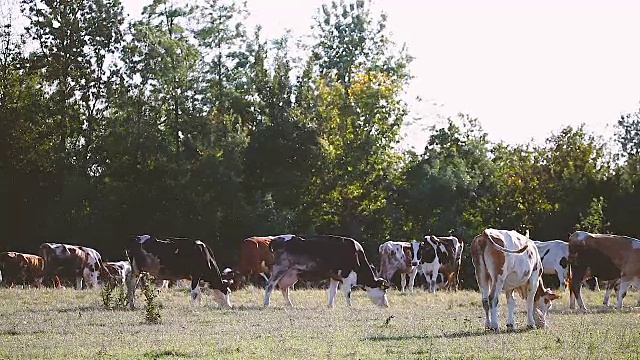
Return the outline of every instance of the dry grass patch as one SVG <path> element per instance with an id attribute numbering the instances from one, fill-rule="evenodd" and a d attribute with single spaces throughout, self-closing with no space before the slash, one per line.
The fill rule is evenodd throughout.
<path id="1" fill-rule="evenodd" d="M 482 359 L 535 357 L 547 359 L 582 358 L 637 358 L 640 354 L 640 309 L 627 307 L 620 311 L 601 306 L 602 293 L 585 291 L 585 300 L 592 310 L 585 313 L 568 309 L 566 297 L 557 302 L 552 310 L 548 329 L 525 331 L 524 303 L 519 300 L 516 306 L 516 332 L 484 332 L 480 294 L 468 291 L 430 294 L 420 291 L 405 295 L 391 290 L 389 297 L 391 307 L 387 309 L 374 306 L 362 291 L 353 292 L 353 308 L 346 307 L 344 297 L 340 293 L 334 309 L 326 309 L 326 290 L 297 290 L 290 294 L 295 308 L 284 308 L 281 294 L 274 292 L 270 308 L 262 309 L 262 289 L 248 288 L 232 293 L 233 309 L 219 309 L 205 292 L 203 307 L 190 306 L 187 289 L 164 289 L 158 298 L 162 316 L 160 324 L 146 324 L 141 293 L 136 311 L 107 310 L 103 307 L 99 290 L 0 289 L 0 358 L 57 359 L 91 358 L 96 359 L 180 359 L 199 358 L 226 359 L 342 359 L 426 359 L 431 358 Z M 506 301 L 502 296 L 500 306 L 500 324 L 504 330 L 506 315 Z"/>

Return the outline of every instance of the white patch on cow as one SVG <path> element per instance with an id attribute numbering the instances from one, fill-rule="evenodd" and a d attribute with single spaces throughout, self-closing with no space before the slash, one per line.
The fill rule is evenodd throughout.
<path id="1" fill-rule="evenodd" d="M 138 240 L 139 243 L 141 244 L 145 242 L 151 238 L 151 236 L 149 235 L 144 234 L 144 235 L 137 236 Z"/>
<path id="2" fill-rule="evenodd" d="M 386 307 L 389 307 L 388 299 L 387 296 L 386 291 L 378 287 L 371 288 L 369 287 L 365 287 L 367 294 L 371 300 L 375 305 Z"/>
<path id="3" fill-rule="evenodd" d="M 575 240 L 578 241 L 583 242 L 589 237 L 589 233 L 588 233 L 584 231 L 576 231 L 575 234 Z"/>
<path id="4" fill-rule="evenodd" d="M 223 275 L 228 275 L 234 271 L 230 268 L 228 267 L 224 269 L 223 269 L 221 273 Z"/>
<path id="5" fill-rule="evenodd" d="M 273 240 L 274 239 L 278 239 L 284 241 L 288 241 L 295 237 L 295 235 L 291 234 L 284 234 L 286 235 L 269 236 L 269 238 Z"/>
<path id="6" fill-rule="evenodd" d="M 634 249 L 640 249 L 640 240 L 634 238 L 631 242 L 633 250 Z"/>
<path id="7" fill-rule="evenodd" d="M 413 241 L 409 244 L 411 244 L 413 257 L 411 262 L 412 266 L 416 266 L 418 265 L 418 261 L 417 256 L 420 244 L 420 242 L 414 241 Z"/>
<path id="8" fill-rule="evenodd" d="M 175 249 L 177 250 L 173 253 L 175 254 L 178 254 L 179 253 L 179 249 Z"/>
<path id="9" fill-rule="evenodd" d="M 205 245 L 202 241 L 198 240 L 195 240 L 195 244 L 201 246 L 205 246 Z"/>

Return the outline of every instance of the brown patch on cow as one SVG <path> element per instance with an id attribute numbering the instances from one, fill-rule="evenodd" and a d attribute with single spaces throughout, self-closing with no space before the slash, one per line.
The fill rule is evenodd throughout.
<path id="1" fill-rule="evenodd" d="M 494 243 L 504 248 L 505 247 L 505 243 L 503 239 L 499 237 L 491 236 L 486 230 L 480 235 L 486 238 L 485 241 L 485 251 L 488 251 L 495 267 L 497 276 L 503 275 L 504 264 L 506 261 L 506 254 L 490 245 L 489 242 L 493 240 Z M 491 239 L 488 238 L 491 237 Z"/>

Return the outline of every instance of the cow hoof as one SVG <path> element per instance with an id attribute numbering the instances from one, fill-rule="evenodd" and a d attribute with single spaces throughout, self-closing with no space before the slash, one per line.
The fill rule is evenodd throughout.
<path id="1" fill-rule="evenodd" d="M 529 330 L 533 330 L 537 328 L 536 327 L 535 325 L 529 325 L 531 324 L 527 325 L 527 329 Z"/>
<path id="2" fill-rule="evenodd" d="M 485 326 L 485 330 L 487 331 L 498 332 L 498 327 L 491 326 L 489 325 L 490 326 Z"/>
<path id="3" fill-rule="evenodd" d="M 507 327 L 507 331 L 513 331 L 514 329 L 514 324 L 507 324 L 506 327 Z"/>

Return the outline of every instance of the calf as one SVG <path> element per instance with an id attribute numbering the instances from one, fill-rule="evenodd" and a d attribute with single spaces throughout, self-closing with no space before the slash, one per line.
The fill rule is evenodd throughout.
<path id="1" fill-rule="evenodd" d="M 271 293 L 278 285 L 284 297 L 286 305 L 293 306 L 289 297 L 289 288 L 297 282 L 300 276 L 307 278 L 330 279 L 328 299 L 328 307 L 333 307 L 335 295 L 339 284 L 342 283 L 347 305 L 351 306 L 351 293 L 352 287 L 359 285 L 363 286 L 372 302 L 377 305 L 388 307 L 386 292 L 388 286 L 386 280 L 375 277 L 360 242 L 350 238 L 330 235 L 319 235 L 306 239 L 296 236 L 286 239 L 279 239 L 271 242 L 271 248 L 274 252 L 274 262 L 272 274 L 265 289 L 264 304 L 265 308 L 269 305 Z"/>
<path id="2" fill-rule="evenodd" d="M 568 256 L 569 254 L 568 243 L 561 240 L 551 240 L 547 241 L 533 241 L 541 257 L 544 274 L 555 274 L 558 278 L 560 286 L 560 291 L 564 291 L 569 281 Z"/>
<path id="3" fill-rule="evenodd" d="M 214 299 L 220 306 L 231 307 L 229 296 L 230 292 L 229 288 L 230 282 L 222 279 L 219 269 L 214 257 L 213 252 L 209 246 L 198 240 L 178 238 L 157 239 L 147 235 L 134 236 L 127 241 L 126 250 L 132 269 L 133 274 L 127 284 L 127 289 L 130 308 L 134 309 L 135 287 L 136 280 L 144 271 L 152 275 L 157 279 L 172 280 L 191 279 L 191 290 L 190 294 L 191 302 L 201 303 L 200 281 L 206 282 L 213 291 Z"/>
<path id="4" fill-rule="evenodd" d="M 527 319 L 529 328 L 546 327 L 547 313 L 557 295 L 544 287 L 541 276 L 543 270 L 541 260 L 537 249 L 533 242 L 525 236 L 513 231 L 487 229 L 475 237 L 471 245 L 471 254 L 477 280 L 482 296 L 482 302 L 485 315 L 485 328 L 492 330 L 499 330 L 497 315 L 498 298 L 503 291 L 506 295 L 508 312 L 507 319 L 507 328 L 513 329 L 514 325 L 513 315 L 515 304 L 513 293 L 517 291 L 521 297 L 526 299 L 527 305 Z"/>
<path id="5" fill-rule="evenodd" d="M 630 285 L 640 288 L 640 241 L 630 237 L 608 234 L 593 234 L 582 231 L 576 231 L 569 237 L 569 263 L 571 268 L 572 278 L 570 285 L 570 291 L 577 301 L 580 309 L 586 310 L 581 294 L 581 281 L 590 276 L 596 276 L 601 281 L 610 281 L 620 279 L 619 289 L 617 293 L 617 309 L 621 309 L 623 299 Z M 575 303 L 572 296 L 569 308 L 575 308 Z"/>
<path id="6" fill-rule="evenodd" d="M 409 275 L 409 290 L 413 291 L 415 280 L 418 270 L 417 266 L 412 266 L 412 244 L 405 242 L 387 241 L 379 246 L 380 264 L 380 270 L 377 275 L 389 282 L 396 272 L 400 272 L 401 284 L 401 292 L 404 292 L 405 288 L 407 275 Z"/>
<path id="7" fill-rule="evenodd" d="M 121 285 L 126 286 L 127 281 L 132 275 L 132 269 L 131 265 L 129 261 L 120 261 L 116 262 L 104 262 L 104 266 L 107 272 L 108 276 L 108 282 L 114 285 Z"/>

